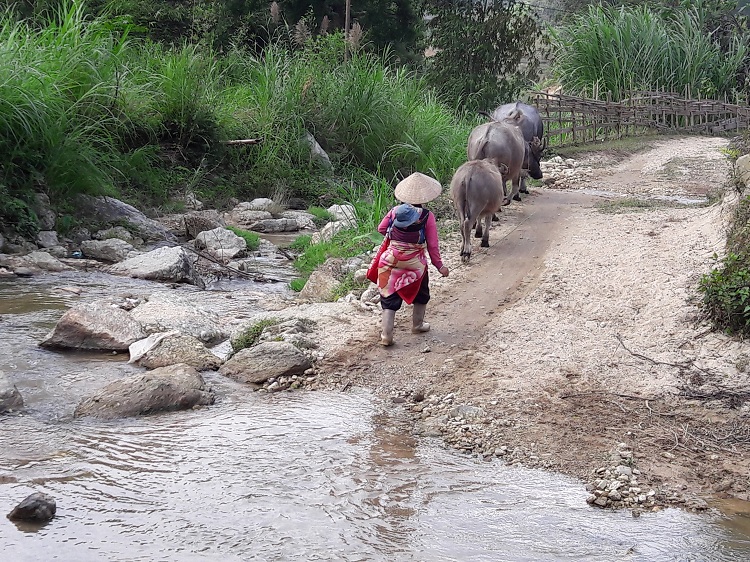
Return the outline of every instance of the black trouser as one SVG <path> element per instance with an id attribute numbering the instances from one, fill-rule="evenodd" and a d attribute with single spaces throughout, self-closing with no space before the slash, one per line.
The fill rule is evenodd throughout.
<path id="1" fill-rule="evenodd" d="M 414 304 L 422 304 L 426 305 L 430 300 L 429 281 L 428 271 L 426 271 L 422 279 L 419 290 L 414 300 Z M 397 292 L 387 297 L 382 297 L 380 302 L 382 309 L 398 311 L 401 307 L 403 303 L 403 300 Z"/>

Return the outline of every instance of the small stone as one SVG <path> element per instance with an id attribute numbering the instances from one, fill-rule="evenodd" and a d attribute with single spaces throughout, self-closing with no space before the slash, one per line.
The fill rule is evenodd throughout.
<path id="1" fill-rule="evenodd" d="M 601 496 L 597 498 L 596 498 L 593 503 L 598 506 L 601 507 L 606 507 L 608 500 L 605 496 Z"/>
<path id="2" fill-rule="evenodd" d="M 56 510 L 56 502 L 51 496 L 41 493 L 33 493 L 27 497 L 12 510 L 7 516 L 11 521 L 31 521 L 42 522 L 51 520 L 55 516 Z"/>

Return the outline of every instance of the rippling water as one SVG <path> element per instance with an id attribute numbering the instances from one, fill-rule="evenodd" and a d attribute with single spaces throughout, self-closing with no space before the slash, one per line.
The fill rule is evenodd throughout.
<path id="1" fill-rule="evenodd" d="M 397 411 L 364 393 L 346 394 L 315 392 L 261 394 L 211 373 L 207 379 L 220 396 L 214 406 L 198 410 L 107 422 L 69 417 L 79 395 L 136 369 L 106 356 L 52 353 L 35 347 L 38 340 L 72 300 L 64 295 L 51 296 L 36 285 L 0 286 L 1 366 L 18 386 L 29 406 L 25 415 L 0 417 L 0 516 L 34 490 L 52 494 L 58 505 L 57 517 L 41 528 L 23 527 L 0 517 L 1 561 L 62 561 L 335 560 L 358 561 L 694 560 L 731 561 L 750 559 L 750 539 L 740 514 L 730 518 L 695 515 L 672 509 L 635 518 L 628 512 L 607 512 L 588 507 L 582 484 L 553 474 L 474 460 L 445 450 L 436 442 L 415 440 L 405 430 Z"/>

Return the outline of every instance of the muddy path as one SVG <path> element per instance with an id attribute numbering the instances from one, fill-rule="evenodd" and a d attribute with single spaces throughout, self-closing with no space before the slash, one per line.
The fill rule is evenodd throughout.
<path id="1" fill-rule="evenodd" d="M 593 179 L 582 180 L 574 190 L 535 189 L 520 203 L 507 207 L 491 233 L 490 248 L 480 249 L 476 240 L 471 265 L 460 266 L 457 239 L 443 240 L 450 278 L 431 277 L 433 298 L 427 310 L 432 329 L 427 335 L 410 335 L 410 310 L 406 306 L 397 316 L 394 347 L 385 349 L 377 345 L 379 317 L 347 319 L 333 335 L 339 341 L 322 365 L 321 385 L 342 389 L 363 385 L 404 404 L 421 424 L 426 416 L 419 403 L 425 395 L 455 395 L 457 402 L 479 406 L 487 417 L 484 427 L 472 428 L 472 445 L 443 432 L 445 440 L 468 453 L 502 444 L 508 451 L 507 462 L 552 469 L 590 482 L 615 449 L 625 443 L 632 451 L 643 483 L 658 491 L 659 504 L 703 508 L 716 498 L 750 499 L 750 391 L 750 346 L 713 331 L 700 315 L 698 281 L 722 250 L 731 196 L 715 206 L 658 205 L 635 210 L 616 207 L 624 196 L 646 198 L 657 196 L 700 197 L 726 182 L 729 167 L 720 151 L 727 140 L 697 137 L 664 140 L 653 144 L 649 150 L 613 164 L 594 155 L 588 165 L 601 166 Z"/>

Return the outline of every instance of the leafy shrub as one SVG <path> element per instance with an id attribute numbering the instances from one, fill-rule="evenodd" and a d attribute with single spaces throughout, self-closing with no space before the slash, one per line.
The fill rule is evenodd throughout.
<path id="1" fill-rule="evenodd" d="M 260 236 L 256 233 L 238 228 L 233 226 L 227 226 L 226 228 L 245 240 L 247 245 L 248 250 L 254 251 L 258 249 L 260 245 Z"/>
<path id="2" fill-rule="evenodd" d="M 277 324 L 281 321 L 275 318 L 265 318 L 253 324 L 231 338 L 231 342 L 232 348 L 235 353 L 243 349 L 256 345 L 263 331 L 267 327 L 272 326 Z"/>
<path id="3" fill-rule="evenodd" d="M 290 287 L 293 291 L 298 292 L 302 291 L 306 283 L 307 279 L 308 278 L 294 278 L 290 283 Z"/>
<path id="4" fill-rule="evenodd" d="M 703 300 L 704 307 L 716 326 L 725 330 L 730 333 L 750 335 L 750 264 L 738 254 L 729 253 L 721 267 L 715 268 L 709 273 L 703 276 L 699 286 L 704 295 Z"/>
<path id="5" fill-rule="evenodd" d="M 25 201 L 11 196 L 5 186 L 0 183 L 0 198 L 3 202 L 0 206 L 0 225 L 6 225 L 19 234 L 27 236 L 33 239 L 39 231 L 39 225 L 38 218 L 34 212 Z"/>

